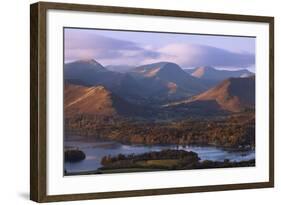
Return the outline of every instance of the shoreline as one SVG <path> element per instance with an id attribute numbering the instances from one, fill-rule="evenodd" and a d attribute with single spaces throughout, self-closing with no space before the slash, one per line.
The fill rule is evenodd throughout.
<path id="1" fill-rule="evenodd" d="M 70 139 L 71 137 L 64 138 L 64 143 L 67 142 L 79 141 L 80 142 L 105 143 L 105 145 L 111 145 L 118 144 L 123 145 L 141 147 L 139 146 L 144 146 L 148 147 L 153 146 L 167 146 L 167 147 L 171 146 L 188 147 L 207 147 L 216 148 L 230 152 L 250 151 L 254 151 L 255 147 L 250 145 L 240 146 L 242 147 L 230 146 L 226 146 L 218 145 L 210 143 L 203 144 L 193 143 L 188 144 L 164 143 L 157 143 L 153 144 L 149 143 L 140 143 L 126 142 L 120 141 L 106 140 L 108 139 L 101 140 L 100 138 L 96 138 L 88 136 L 79 136 L 79 139 L 73 139 L 75 138 Z"/>
<path id="2" fill-rule="evenodd" d="M 100 168 L 96 170 L 83 171 L 73 172 L 67 172 L 69 173 L 64 172 L 64 176 L 75 176 L 80 175 L 105 174 L 127 174 L 139 172 L 151 172 L 162 171 L 160 172 L 167 171 L 187 171 L 205 169 L 205 170 L 212 169 L 224 169 L 243 168 L 251 168 L 256 166 L 255 164 L 253 165 L 238 166 L 232 167 L 218 167 L 200 168 L 181 169 L 168 170 L 170 169 L 144 169 L 139 168 L 139 169 L 134 168 L 128 169 L 130 168 L 125 169 L 121 169 L 109 170 L 100 170 Z M 253 160 L 243 161 L 244 162 L 250 162 L 254 160 L 252 159 Z"/>

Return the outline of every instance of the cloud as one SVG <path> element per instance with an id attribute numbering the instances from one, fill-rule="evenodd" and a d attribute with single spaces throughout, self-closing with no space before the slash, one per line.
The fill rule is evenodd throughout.
<path id="1" fill-rule="evenodd" d="M 133 42 L 115 39 L 94 34 L 91 30 L 86 30 L 82 32 L 79 30 L 70 30 L 65 33 L 65 61 L 70 61 L 82 59 L 87 59 L 92 58 L 98 60 L 102 63 L 106 65 L 111 64 L 136 64 L 136 62 L 141 61 L 145 59 L 156 59 L 160 57 L 160 53 L 152 50 L 147 49 Z"/>
<path id="2" fill-rule="evenodd" d="M 248 53 L 238 53 L 215 47 L 195 44 L 177 43 L 167 44 L 161 47 L 155 47 L 152 45 L 140 45 L 132 41 L 120 40 L 99 35 L 97 35 L 91 30 L 72 30 L 68 30 L 65 33 L 65 60 L 69 61 L 92 58 L 98 61 L 104 65 L 134 65 L 136 66 L 144 64 L 153 63 L 160 61 L 170 61 L 178 64 L 183 67 L 192 67 L 208 65 L 211 66 L 229 68 L 245 68 L 255 66 L 255 55 Z"/>
<path id="3" fill-rule="evenodd" d="M 184 67 L 190 67 L 206 65 L 212 66 L 223 67 L 247 67 L 251 66 L 255 64 L 255 55 L 247 53 L 237 53 L 222 49 L 214 47 L 202 45 L 186 44 L 171 44 L 166 46 L 159 49 L 158 52 L 162 53 L 161 59 L 169 61 L 173 60 L 179 64 Z"/>

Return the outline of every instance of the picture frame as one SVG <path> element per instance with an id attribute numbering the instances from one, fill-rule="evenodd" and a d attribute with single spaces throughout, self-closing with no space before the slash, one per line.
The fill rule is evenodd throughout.
<path id="1" fill-rule="evenodd" d="M 217 191 L 245 189 L 264 188 L 274 187 L 274 17 L 211 13 L 167 10 L 121 7 L 101 6 L 93 5 L 38 2 L 30 6 L 30 199 L 37 202 L 45 202 L 94 199 L 156 195 Z M 217 21 L 225 23 L 232 22 L 239 24 L 246 23 L 252 26 L 262 25 L 266 27 L 264 30 L 265 42 L 260 45 L 266 45 L 267 55 L 265 59 L 267 67 L 265 71 L 267 77 L 266 81 L 267 105 L 268 112 L 266 124 L 266 137 L 265 149 L 269 152 L 265 153 L 259 153 L 266 155 L 266 162 L 263 166 L 265 180 L 258 179 L 247 182 L 242 181 L 230 183 L 225 183 L 221 181 L 215 184 L 197 185 L 165 185 L 157 187 L 145 188 L 128 188 L 131 181 L 125 181 L 127 188 L 104 191 L 89 191 L 85 190 L 80 192 L 69 191 L 69 193 L 64 191 L 56 194 L 50 194 L 48 190 L 51 186 L 49 182 L 52 170 L 49 165 L 54 158 L 48 157 L 50 153 L 50 149 L 55 156 L 63 156 L 63 154 L 54 147 L 49 148 L 51 129 L 48 119 L 50 116 L 50 101 L 49 96 L 52 89 L 49 88 L 51 82 L 57 86 L 60 84 L 55 84 L 49 69 L 51 63 L 48 55 L 55 50 L 50 51 L 52 38 L 49 27 L 54 21 L 65 23 L 55 15 L 50 17 L 50 11 L 61 12 L 65 15 L 68 13 L 77 13 L 84 14 L 86 18 L 93 13 L 104 15 L 118 15 L 124 18 L 131 16 L 133 18 L 143 17 L 152 18 L 163 19 L 163 24 L 169 24 L 169 18 L 181 21 L 188 19 L 207 21 Z M 76 185 L 79 189 L 79 178 L 75 178 Z M 264 57 L 261 55 L 257 55 L 257 62 L 261 62 L 260 58 Z M 110 175 L 110 179 L 119 177 L 119 175 Z M 123 173 L 122 176 L 133 176 L 133 174 Z M 57 68 L 63 71 L 63 65 L 57 64 L 62 66 Z M 78 20 L 73 27 L 80 25 Z M 126 27 L 132 29 L 133 24 L 128 23 L 131 27 Z M 58 42 L 62 42 L 62 35 L 60 37 Z M 184 172 L 180 172 L 181 176 L 185 176 Z M 96 174 L 95 179 L 102 176 Z M 102 20 L 96 18 L 97 22 Z M 93 21 L 91 25 L 96 25 Z M 258 168 L 262 164 L 257 164 Z M 61 171 L 62 179 L 64 176 Z M 259 50 L 260 46 L 255 49 Z M 149 172 L 145 174 L 149 176 Z"/>

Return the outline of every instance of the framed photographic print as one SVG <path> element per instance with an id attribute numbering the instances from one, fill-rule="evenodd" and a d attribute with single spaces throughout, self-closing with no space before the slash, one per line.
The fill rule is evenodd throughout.
<path id="1" fill-rule="evenodd" d="M 31 199 L 38 202 L 108 198 L 228 190 L 274 187 L 274 21 L 273 17 L 132 8 L 39 2 L 31 5 L 30 33 L 31 47 L 30 53 L 31 71 L 31 150 L 30 185 Z"/>

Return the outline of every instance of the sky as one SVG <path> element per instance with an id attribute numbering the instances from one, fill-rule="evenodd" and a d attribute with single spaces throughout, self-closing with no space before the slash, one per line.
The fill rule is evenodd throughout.
<path id="1" fill-rule="evenodd" d="M 221 69 L 231 70 L 246 69 L 255 72 L 255 37 L 219 36 L 209 35 L 187 34 L 148 32 L 117 31 L 109 30 L 66 28 L 64 28 L 65 63 L 77 60 L 89 59 L 93 59 L 105 66 L 110 65 L 124 65 L 137 66 L 164 61 L 175 62 L 183 68 L 192 68 L 200 66 L 212 66 Z"/>

